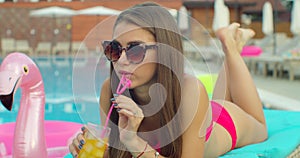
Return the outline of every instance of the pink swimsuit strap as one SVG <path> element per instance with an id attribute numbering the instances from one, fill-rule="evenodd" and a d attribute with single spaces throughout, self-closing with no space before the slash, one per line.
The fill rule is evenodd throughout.
<path id="1" fill-rule="evenodd" d="M 213 122 L 215 122 L 219 124 L 225 128 L 231 136 L 232 140 L 232 145 L 231 149 L 234 149 L 236 145 L 237 138 L 236 129 L 233 121 L 230 115 L 225 108 L 216 102 L 212 101 L 211 100 L 212 112 L 212 121 L 210 125 L 207 129 L 206 137 L 206 141 L 208 140 L 211 134 L 213 126 Z"/>

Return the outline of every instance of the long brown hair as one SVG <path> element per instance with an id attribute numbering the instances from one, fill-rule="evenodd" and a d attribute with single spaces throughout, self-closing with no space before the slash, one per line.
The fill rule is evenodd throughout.
<path id="1" fill-rule="evenodd" d="M 115 26 L 122 22 L 127 22 L 139 26 L 153 34 L 157 43 L 164 44 L 158 47 L 158 63 L 155 78 L 156 76 L 156 82 L 164 86 L 165 92 L 158 90 L 156 99 L 165 104 L 164 105 L 159 112 L 160 120 L 160 127 L 164 126 L 168 123 L 166 132 L 160 133 L 160 137 L 169 139 L 173 141 L 160 149 L 160 154 L 169 157 L 181 157 L 182 151 L 182 135 L 177 136 L 173 133 L 179 133 L 181 130 L 181 122 L 179 117 L 174 117 L 179 110 L 181 99 L 181 88 L 180 84 L 183 79 L 183 59 L 182 54 L 183 50 L 182 46 L 181 37 L 175 20 L 167 10 L 157 4 L 149 2 L 146 2 L 135 6 L 124 11 L 119 15 L 116 21 Z M 109 139 L 110 141 L 110 145 L 109 154 L 110 158 L 118 158 L 131 157 L 130 153 L 126 151 L 124 146 L 120 143 L 119 136 L 119 131 L 117 126 L 112 126 L 112 131 Z M 116 125 L 118 124 L 118 113 L 114 110 L 110 118 L 112 123 Z M 112 78 L 116 78 L 112 65 L 111 66 L 111 73 L 112 87 L 117 81 Z M 170 53 L 170 51 L 180 52 L 180 54 L 176 53 Z M 166 97 L 166 100 L 162 99 Z"/>

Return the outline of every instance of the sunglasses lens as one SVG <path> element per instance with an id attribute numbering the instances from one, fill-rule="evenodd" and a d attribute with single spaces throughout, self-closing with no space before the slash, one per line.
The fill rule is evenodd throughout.
<path id="1" fill-rule="evenodd" d="M 127 60 L 128 60 L 132 63 L 138 64 L 139 63 L 143 61 L 146 51 L 145 46 L 139 43 L 132 43 L 126 48 L 126 52 Z M 113 41 L 104 41 L 102 44 L 102 45 L 104 49 L 104 54 L 106 55 L 107 59 L 114 62 L 118 60 L 120 57 L 122 53 L 122 47 L 119 42 Z"/>
<path id="2" fill-rule="evenodd" d="M 139 63 L 143 61 L 145 53 L 145 51 L 144 47 L 140 46 L 141 45 L 138 45 L 134 46 L 128 49 L 127 54 L 126 52 L 127 58 L 127 59 L 131 61 L 133 63 Z"/>
<path id="3" fill-rule="evenodd" d="M 111 42 L 107 41 L 103 43 L 103 46 L 105 50 L 104 51 L 105 54 L 108 59 L 112 61 L 117 61 L 120 57 L 120 48 L 118 44 L 114 42 Z"/>

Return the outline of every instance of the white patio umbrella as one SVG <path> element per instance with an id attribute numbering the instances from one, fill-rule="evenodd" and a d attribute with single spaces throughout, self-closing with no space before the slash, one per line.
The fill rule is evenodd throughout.
<path id="1" fill-rule="evenodd" d="M 179 10 L 178 15 L 178 19 L 177 23 L 178 21 L 178 26 L 180 30 L 185 30 L 189 29 L 189 15 L 187 10 L 186 7 L 182 6 Z"/>
<path id="2" fill-rule="evenodd" d="M 221 28 L 224 27 L 228 26 L 230 22 L 230 15 L 228 7 L 224 4 L 224 0 L 216 0 L 214 4 L 214 10 L 213 27 L 212 26 L 214 32 L 215 31 L 216 31 Z"/>
<path id="3" fill-rule="evenodd" d="M 290 28 L 292 33 L 295 35 L 300 35 L 300 0 L 294 0 L 294 1 L 291 14 L 291 28 Z"/>
<path id="4" fill-rule="evenodd" d="M 99 15 L 97 16 L 104 15 L 116 15 L 120 14 L 121 11 L 105 7 L 101 6 L 96 6 L 94 7 L 88 8 L 80 10 L 79 10 L 76 12 L 78 16 L 79 15 Z"/>
<path id="5" fill-rule="evenodd" d="M 30 11 L 30 16 L 37 17 L 66 17 L 75 15 L 77 13 L 74 10 L 66 8 L 54 6 L 50 7 L 48 7 L 34 10 Z"/>
<path id="6" fill-rule="evenodd" d="M 263 13 L 262 22 L 262 31 L 265 35 L 269 35 L 273 34 L 274 29 L 273 22 L 273 11 L 272 6 L 270 2 L 265 2 L 263 8 L 263 10 L 262 15 Z"/>
<path id="7" fill-rule="evenodd" d="M 172 16 L 176 19 L 177 19 L 178 11 L 175 9 L 167 9 Z"/>

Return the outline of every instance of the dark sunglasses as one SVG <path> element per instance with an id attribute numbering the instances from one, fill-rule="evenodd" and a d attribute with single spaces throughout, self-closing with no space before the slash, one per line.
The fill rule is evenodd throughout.
<path id="1" fill-rule="evenodd" d="M 127 60 L 129 60 L 131 64 L 132 63 L 137 64 L 141 63 L 144 59 L 146 52 L 149 49 L 157 49 L 157 45 L 155 44 L 151 45 L 147 45 L 143 43 L 137 43 L 139 42 L 129 44 L 128 46 L 123 48 L 119 42 L 114 40 L 112 41 L 103 41 L 102 44 L 104 50 L 104 54 L 105 54 L 108 60 L 113 62 L 117 61 L 120 57 L 124 49 L 126 54 Z"/>

